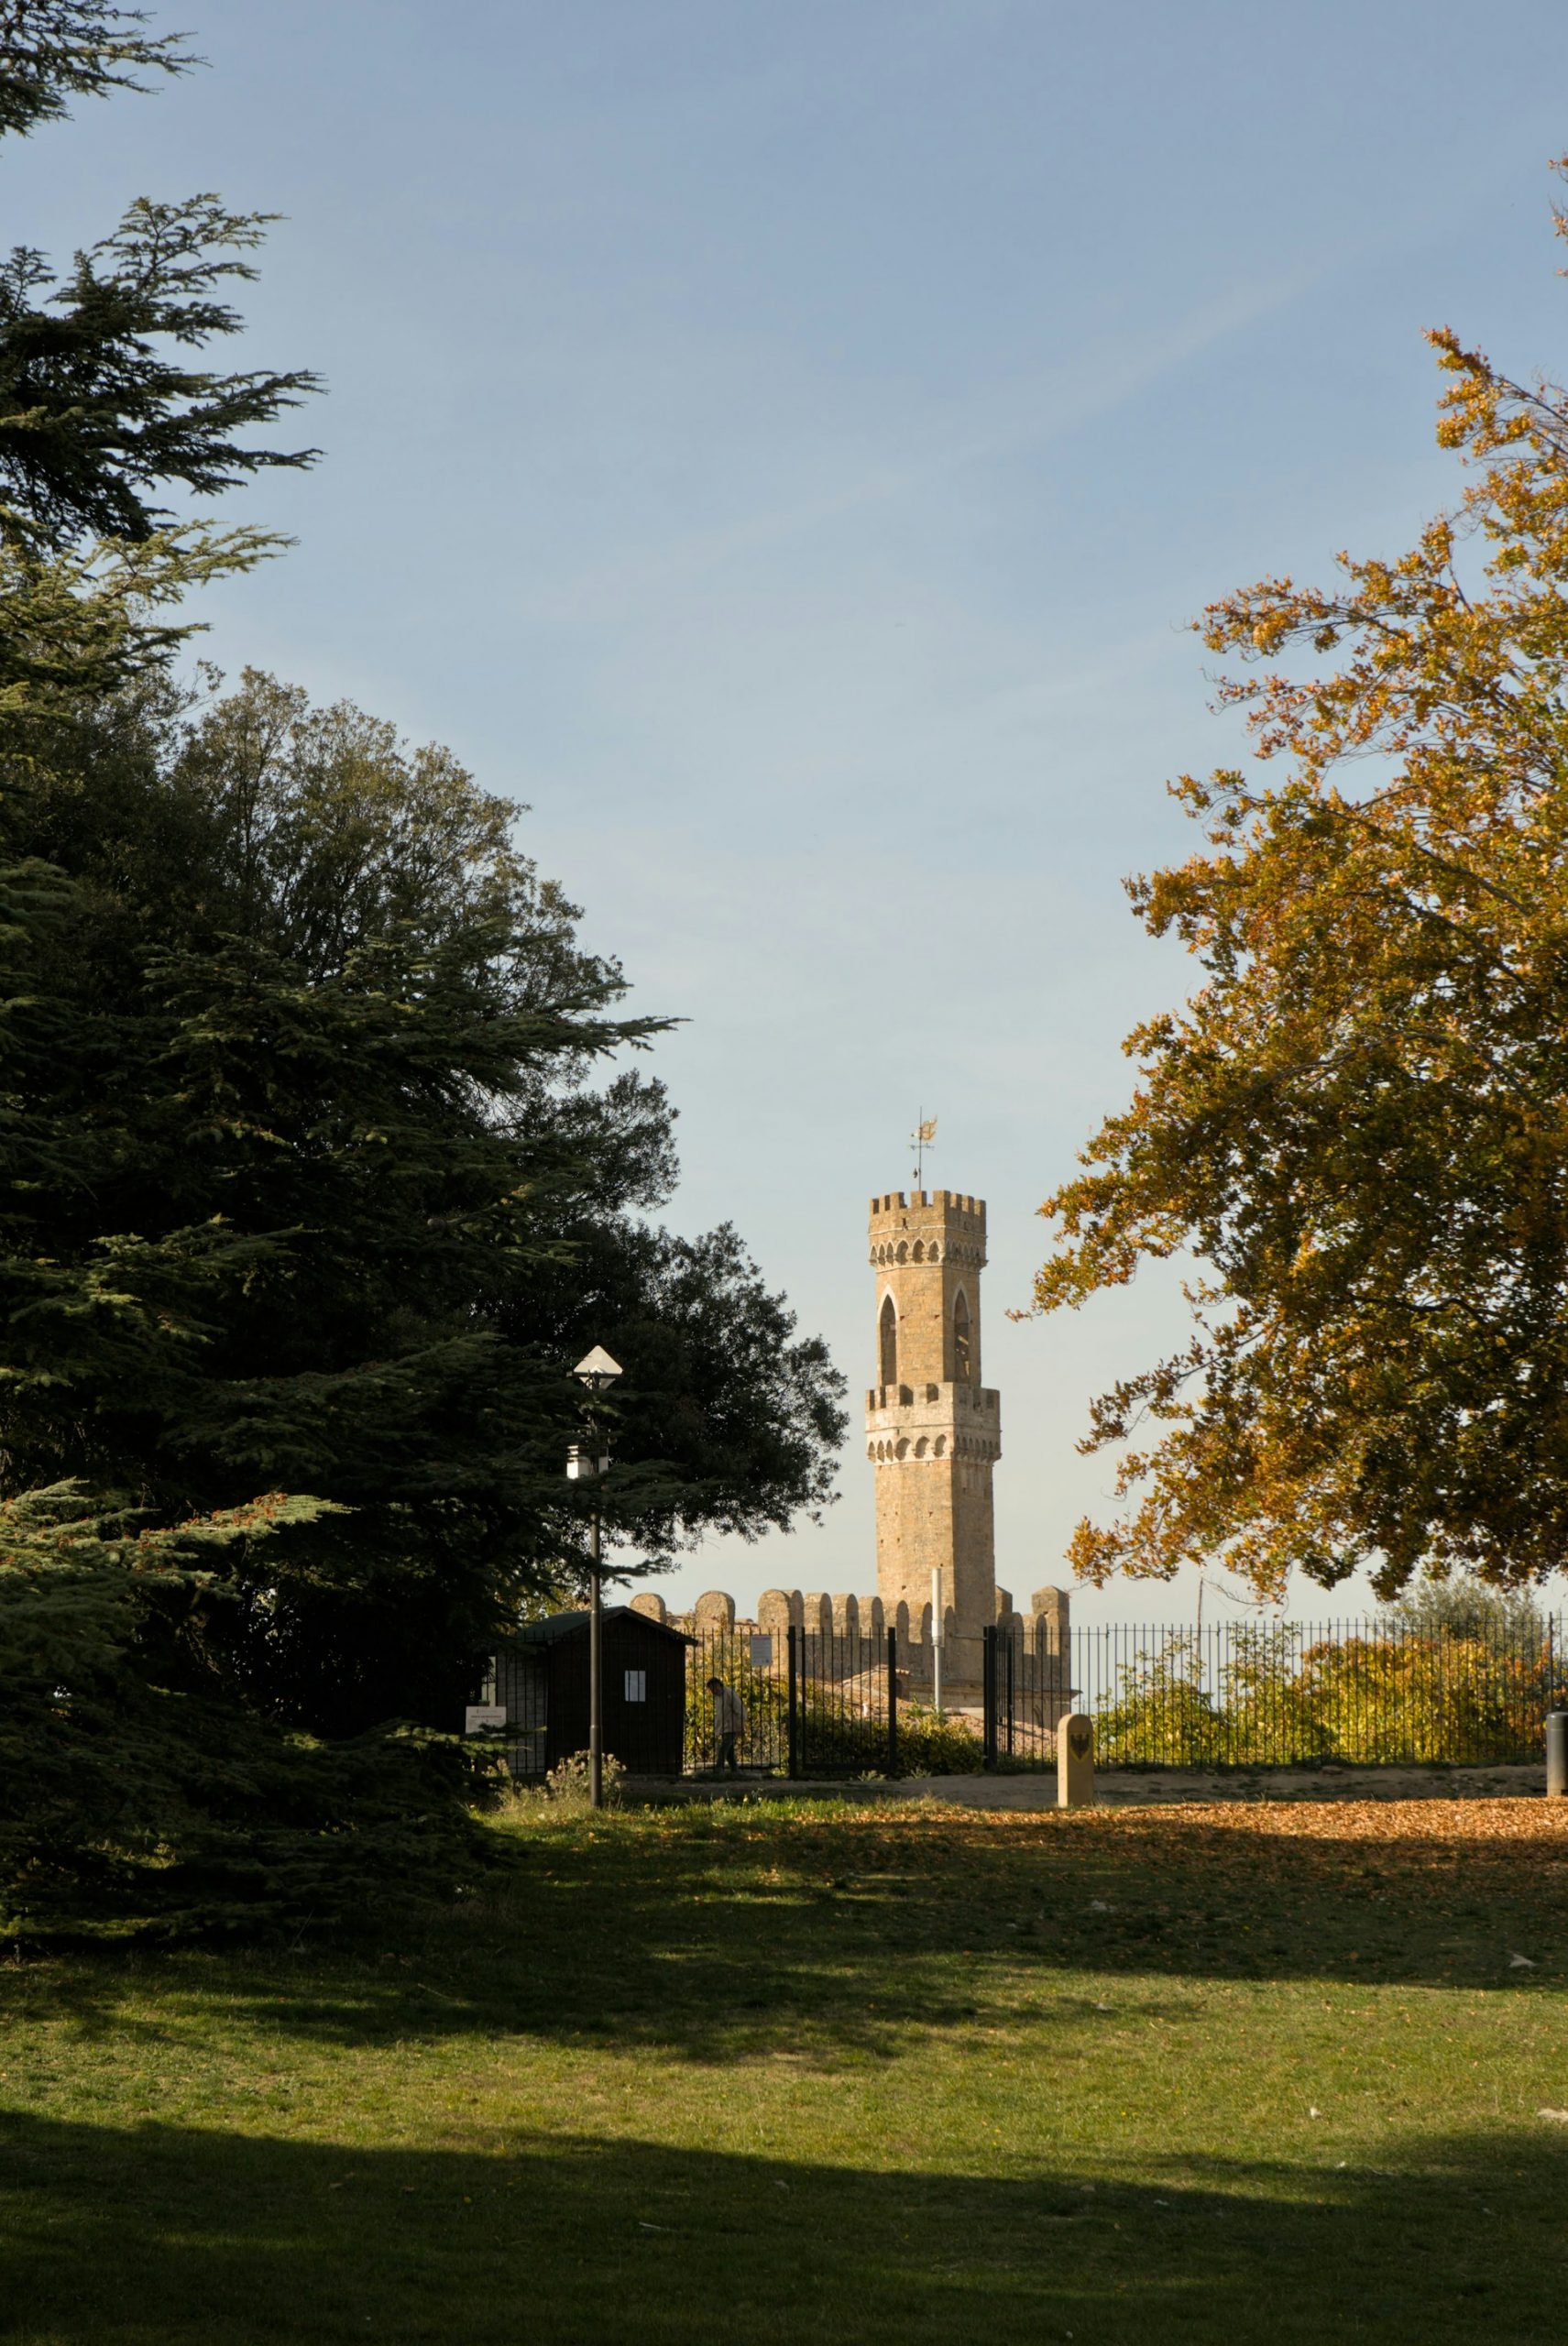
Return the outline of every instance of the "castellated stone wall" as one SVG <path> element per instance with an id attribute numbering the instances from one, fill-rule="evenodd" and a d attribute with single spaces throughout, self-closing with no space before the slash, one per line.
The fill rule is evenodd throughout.
<path id="1" fill-rule="evenodd" d="M 630 1599 L 632 1607 L 652 1618 L 696 1636 L 772 1637 L 772 1669 L 784 1669 L 790 1628 L 808 1639 L 806 1666 L 816 1674 L 856 1674 L 868 1666 L 864 1641 L 882 1644 L 890 1628 L 897 1633 L 896 1664 L 911 1695 L 928 1694 L 933 1681 L 932 1611 L 928 1601 L 917 1613 L 901 1604 L 889 1610 L 882 1597 L 771 1589 L 759 1597 L 755 1617 L 739 1614 L 733 1597 L 725 1592 L 705 1591 L 687 1613 L 672 1612 L 658 1591 L 641 1591 Z M 1055 1725 L 1055 1713 L 1069 1708 L 1070 1665 L 1069 1592 L 1049 1584 L 1035 1593 L 1028 1614 L 1015 1610 L 1009 1591 L 995 1591 L 995 1621 L 1014 1637 L 1017 1652 L 1029 1661 L 1031 1690 L 1045 1697 L 1054 1714 L 1043 1723 Z M 944 1630 L 944 1705 L 962 1710 L 978 1702 L 978 1670 L 973 1686 L 953 1675 L 950 1664 L 957 1630 L 956 1609 L 948 1606 Z"/>

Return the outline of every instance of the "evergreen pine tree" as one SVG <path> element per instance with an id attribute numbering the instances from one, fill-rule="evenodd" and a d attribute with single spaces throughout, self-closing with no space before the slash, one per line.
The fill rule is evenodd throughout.
<path id="1" fill-rule="evenodd" d="M 219 377 L 174 367 L 158 344 L 195 345 L 238 323 L 214 294 L 261 226 L 205 198 L 160 213 L 145 205 L 44 304 L 45 264 L 24 252 L 0 287 L 0 1716 L 5 1717 L 0 1915 L 28 1932 L 134 1918 L 167 1930 L 339 1911 L 322 1880 L 453 1883 L 473 1861 L 465 1763 L 398 1721 L 454 1727 L 476 1660 L 521 1607 L 572 1589 L 583 1532 L 562 1467 L 579 1399 L 566 1369 L 590 1341 L 611 1341 L 626 1365 L 608 1529 L 657 1554 L 709 1524 L 748 1533 L 827 1498 L 842 1384 L 727 1230 L 685 1242 L 648 1225 L 674 1178 L 671 1111 L 657 1083 L 604 1062 L 659 1030 L 622 1014 L 620 971 L 577 944 L 573 906 L 511 845 L 513 814 L 436 748 L 410 752 L 388 725 L 255 676 L 203 706 L 169 681 L 189 587 L 272 550 L 264 532 L 170 529 L 151 496 L 166 481 L 203 492 L 310 452 L 259 454 L 233 439 L 312 387 L 303 373 Z M 16 69 L 0 126 L 24 129 L 175 55 L 126 12 L 64 0 L 21 0 L 0 16 L 0 62 Z"/>

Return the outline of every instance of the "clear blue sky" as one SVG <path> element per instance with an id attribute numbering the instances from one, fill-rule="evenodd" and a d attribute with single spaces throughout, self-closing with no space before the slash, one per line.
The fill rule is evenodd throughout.
<path id="1" fill-rule="evenodd" d="M 1568 289 L 1554 280 L 1547 159 L 1568 146 L 1568 14 L 1558 0 L 1518 0 L 1495 37 L 1456 0 L 1184 1 L 775 0 L 191 0 L 159 21 L 190 27 L 213 69 L 154 98 L 115 101 L 4 151 L 9 240 L 61 248 L 104 233 L 125 199 L 217 188 L 234 204 L 285 212 L 247 306 L 258 361 L 319 367 L 331 385 L 304 428 L 327 452 L 316 473 L 267 481 L 223 510 L 297 533 L 287 560 L 209 598 L 210 652 L 231 669 L 248 660 L 452 744 L 488 785 L 529 805 L 521 837 L 585 907 L 587 936 L 624 959 L 638 1005 L 690 1020 L 656 1055 L 682 1112 L 681 1227 L 732 1219 L 848 1374 L 856 1409 L 872 1369 L 866 1199 L 909 1179 L 905 1139 L 920 1104 L 941 1118 L 928 1178 L 990 1200 L 985 1375 L 1003 1394 L 998 1573 L 1018 1595 L 1062 1574 L 1062 1541 L 1110 1474 L 1073 1452 L 1090 1394 L 1179 1324 L 1157 1281 L 1065 1321 L 1011 1326 L 1042 1244 L 1032 1210 L 1128 1082 L 1118 1042 L 1134 1019 L 1186 989 L 1186 967 L 1131 921 L 1120 877 L 1188 850 L 1164 780 L 1236 757 L 1184 623 L 1208 599 L 1271 569 L 1321 575 L 1338 546 L 1396 552 L 1456 484 L 1431 438 L 1435 378 L 1420 329 L 1450 321 L 1519 369 L 1563 372 Z M 872 1586 L 870 1472 L 852 1431 L 838 1505 L 820 1531 L 701 1551 L 673 1589 Z M 1083 1599 L 1080 1617 L 1164 1617 L 1190 1605 L 1189 1588 Z"/>

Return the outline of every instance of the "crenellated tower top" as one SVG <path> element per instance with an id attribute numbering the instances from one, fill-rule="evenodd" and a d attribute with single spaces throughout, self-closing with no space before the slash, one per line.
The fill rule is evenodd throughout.
<path id="1" fill-rule="evenodd" d="M 978 1384 L 981 1376 L 979 1275 L 986 1260 L 985 1202 L 961 1192 L 890 1192 L 871 1201 L 868 1250 L 878 1285 L 877 1385 Z"/>
<path id="2" fill-rule="evenodd" d="M 932 1216 L 975 1224 L 983 1234 L 986 1216 L 985 1201 L 965 1194 L 943 1190 L 893 1191 L 872 1199 L 870 1211 L 873 1238 L 882 1224 L 889 1228 L 903 1227 L 915 1217 L 923 1222 Z"/>

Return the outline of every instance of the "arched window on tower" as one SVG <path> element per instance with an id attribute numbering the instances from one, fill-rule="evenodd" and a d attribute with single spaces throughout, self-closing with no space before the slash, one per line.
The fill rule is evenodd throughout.
<path id="1" fill-rule="evenodd" d="M 897 1385 L 897 1317 L 893 1297 L 890 1293 L 884 1299 L 879 1320 L 880 1349 L 880 1383 L 886 1387 Z"/>
<path id="2" fill-rule="evenodd" d="M 970 1311 L 964 1293 L 960 1289 L 955 1300 L 952 1318 L 953 1336 L 953 1377 L 955 1382 L 969 1382 L 972 1374 L 971 1333 Z"/>

